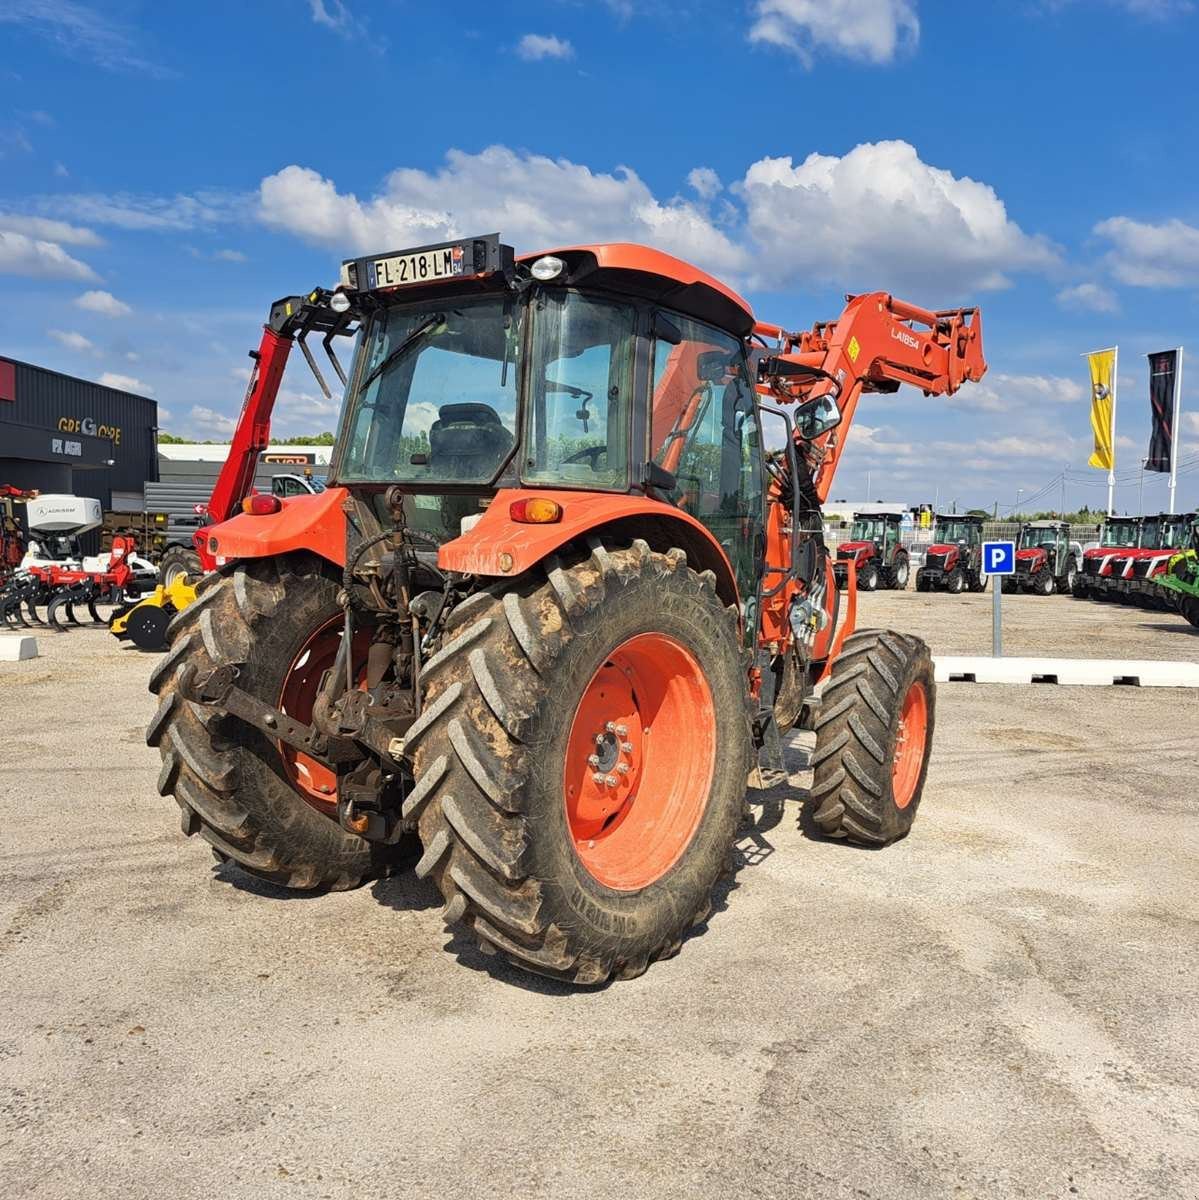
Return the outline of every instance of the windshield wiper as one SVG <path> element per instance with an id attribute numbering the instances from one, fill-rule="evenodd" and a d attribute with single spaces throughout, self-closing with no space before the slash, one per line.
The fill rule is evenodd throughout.
<path id="1" fill-rule="evenodd" d="M 369 373 L 360 386 L 359 391 L 364 392 L 371 383 L 388 370 L 416 344 L 430 333 L 444 326 L 446 319 L 442 312 L 432 315 L 414 330 Z"/>

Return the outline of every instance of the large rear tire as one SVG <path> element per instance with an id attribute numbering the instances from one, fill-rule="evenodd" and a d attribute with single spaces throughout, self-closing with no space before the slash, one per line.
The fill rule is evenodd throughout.
<path id="1" fill-rule="evenodd" d="M 158 782 L 160 795 L 173 795 L 182 810 L 183 833 L 199 835 L 248 873 L 295 890 L 350 888 L 387 872 L 410 852 L 407 846 L 370 843 L 346 831 L 336 822 L 336 788 L 315 782 L 315 770 L 236 717 L 182 700 L 177 691 L 181 671 L 192 664 L 201 672 L 226 663 L 243 664 L 237 684 L 255 696 L 302 719 L 295 700 L 307 693 L 309 706 L 321 673 L 318 667 L 336 645 L 336 625 L 342 611 L 336 600 L 340 584 L 335 572 L 314 555 L 298 554 L 271 559 L 247 560 L 220 575 L 207 577 L 195 602 L 178 614 L 167 631 L 171 648 L 152 674 L 149 689 L 160 697 L 160 705 L 147 731 L 147 742 L 159 749 L 163 763 Z M 328 630 L 330 647 L 316 650 Z"/>
<path id="2" fill-rule="evenodd" d="M 639 975 L 651 961 L 676 953 L 688 928 L 705 919 L 741 817 L 751 756 L 750 711 L 736 612 L 717 599 L 714 576 L 690 571 L 683 550 L 655 553 L 641 541 L 610 551 L 595 543 L 591 557 L 568 567 L 549 559 L 545 574 L 477 593 L 450 616 L 445 647 L 424 665 L 425 710 L 407 736 L 417 778 L 403 811 L 418 820 L 424 852 L 416 873 L 434 878 L 446 901 L 445 920 L 470 929 L 485 951 L 500 951 L 521 968 L 586 984 Z"/>
<path id="3" fill-rule="evenodd" d="M 827 837 L 844 837 L 870 845 L 886 845 L 908 833 L 922 797 L 935 723 L 935 685 L 929 648 L 922 640 L 891 631 L 859 630 L 848 638 L 825 687 L 816 724 L 817 740 L 813 756 L 814 776 L 811 797 L 819 805 L 813 819 Z"/>
<path id="4" fill-rule="evenodd" d="M 1199 627 L 1199 596 L 1193 596 L 1179 594 L 1176 598 L 1177 609 L 1192 626 Z"/>

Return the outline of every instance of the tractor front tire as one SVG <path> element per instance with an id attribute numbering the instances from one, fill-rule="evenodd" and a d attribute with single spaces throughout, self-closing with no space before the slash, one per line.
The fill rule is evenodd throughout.
<path id="1" fill-rule="evenodd" d="M 1199 627 L 1199 596 L 1177 594 L 1176 599 L 1177 610 L 1193 627 Z"/>
<path id="2" fill-rule="evenodd" d="M 1047 597 L 1053 595 L 1055 590 L 1055 579 L 1049 567 L 1045 565 L 1036 572 L 1032 580 L 1031 589 L 1036 595 Z"/>
<path id="3" fill-rule="evenodd" d="M 241 664 L 237 685 L 275 707 L 280 707 L 286 681 L 302 670 L 305 651 L 318 631 L 332 627 L 343 612 L 336 600 L 340 585 L 337 573 L 313 555 L 297 554 L 244 561 L 216 576 L 208 576 L 196 600 L 176 616 L 168 630 L 170 649 L 151 675 L 150 688 L 161 700 L 147 731 L 147 742 L 159 749 L 163 764 L 158 783 L 160 795 L 173 795 L 181 809 L 184 834 L 199 834 L 217 852 L 250 874 L 294 890 L 347 889 L 385 873 L 411 855 L 409 846 L 368 842 L 344 830 L 334 818 L 335 795 L 320 812 L 289 775 L 280 746 L 234 716 L 183 699 L 177 691 L 181 672 L 192 665 L 202 674 L 223 664 Z M 320 684 L 316 668 L 306 672 L 310 689 Z"/>
<path id="4" fill-rule="evenodd" d="M 878 588 L 880 580 L 879 570 L 876 564 L 869 561 L 866 566 L 858 573 L 857 584 L 859 591 L 873 592 Z"/>
<path id="5" fill-rule="evenodd" d="M 946 590 L 951 594 L 956 595 L 960 594 L 964 591 L 966 582 L 964 575 L 960 568 L 955 568 L 949 572 L 946 582 Z"/>
<path id="6" fill-rule="evenodd" d="M 198 552 L 192 548 L 179 545 L 172 545 L 167 548 L 158 563 L 158 583 L 164 586 L 168 586 L 181 576 L 197 579 L 204 574 L 203 567 Z"/>
<path id="7" fill-rule="evenodd" d="M 968 588 L 971 593 L 985 593 L 987 589 L 990 577 L 984 574 L 970 572 Z"/>
<path id="8" fill-rule="evenodd" d="M 893 590 L 906 590 L 910 575 L 910 563 L 906 555 L 902 555 L 896 562 L 889 576 L 889 587 Z"/>
<path id="9" fill-rule="evenodd" d="M 891 631 L 859 630 L 847 639 L 825 686 L 816 725 L 817 740 L 813 756 L 814 774 L 811 797 L 817 805 L 814 822 L 825 835 L 878 846 L 892 842 L 909 832 L 922 796 L 935 724 L 935 687 L 930 650 L 922 640 Z"/>
<path id="10" fill-rule="evenodd" d="M 683 550 L 654 553 L 644 541 L 609 550 L 596 541 L 590 557 L 568 566 L 553 557 L 534 575 L 476 593 L 449 616 L 446 645 L 424 665 L 425 710 L 406 737 L 417 780 L 403 810 L 417 820 L 424 852 L 416 874 L 433 878 L 446 900 L 445 920 L 471 931 L 484 952 L 500 952 L 520 968 L 588 985 L 641 974 L 652 961 L 675 954 L 689 928 L 707 918 L 716 881 L 728 862 L 752 763 L 749 702 L 736 611 L 717 598 L 714 575 L 689 570 Z"/>

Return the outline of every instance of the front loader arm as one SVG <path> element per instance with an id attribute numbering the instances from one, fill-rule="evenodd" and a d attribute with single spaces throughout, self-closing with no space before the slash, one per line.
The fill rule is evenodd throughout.
<path id="1" fill-rule="evenodd" d="M 760 362 L 758 391 L 765 399 L 782 404 L 805 404 L 833 392 L 843 417 L 838 427 L 815 438 L 803 441 L 800 449 L 812 473 L 813 491 L 821 504 L 827 497 L 862 392 L 895 392 L 903 382 L 918 387 L 927 395 L 952 395 L 964 382 L 980 380 L 987 369 L 982 346 L 981 315 L 976 307 L 934 312 L 900 301 L 884 292 L 852 296 L 836 321 L 816 323 L 809 331 L 793 332 L 759 322 L 754 333 L 775 342 L 776 352 Z"/>
<path id="2" fill-rule="evenodd" d="M 292 345 L 298 342 L 325 396 L 332 397 L 304 339 L 313 331 L 324 334 L 323 343 L 335 371 L 344 385 L 346 378 L 330 345 L 335 336 L 351 333 L 355 315 L 350 311 L 336 312 L 328 305 L 331 293 L 319 288 L 304 296 L 285 297 L 272 305 L 269 322 L 265 325 L 258 350 L 250 352 L 254 366 L 231 443 L 230 452 L 218 476 L 205 511 L 218 524 L 239 513 L 242 501 L 251 493 L 259 456 L 268 447 L 272 414 Z M 194 540 L 202 558 L 206 557 L 207 529 L 196 532 Z"/>

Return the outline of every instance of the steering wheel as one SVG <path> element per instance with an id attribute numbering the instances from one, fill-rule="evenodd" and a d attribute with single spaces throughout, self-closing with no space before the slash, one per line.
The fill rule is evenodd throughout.
<path id="1" fill-rule="evenodd" d="M 599 471 L 599 459 L 601 455 L 607 455 L 608 447 L 605 443 L 582 448 L 563 460 L 564 465 L 573 464 L 588 460 L 592 471 Z"/>

